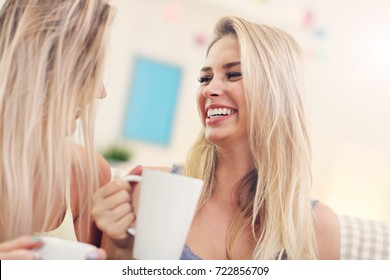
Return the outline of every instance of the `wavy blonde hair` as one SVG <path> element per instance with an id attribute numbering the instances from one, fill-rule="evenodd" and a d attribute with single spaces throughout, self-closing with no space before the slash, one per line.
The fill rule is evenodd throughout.
<path id="1" fill-rule="evenodd" d="M 231 225 L 227 237 L 227 249 L 228 257 L 233 259 L 235 242 L 247 227 L 251 226 L 255 242 L 251 258 L 256 259 L 275 259 L 287 257 L 291 259 L 315 259 L 317 253 L 313 223 L 313 214 L 309 195 L 311 186 L 310 149 L 301 97 L 306 86 L 301 65 L 301 49 L 293 38 L 279 29 L 260 24 L 256 24 L 237 17 L 226 17 L 219 20 L 215 29 L 215 39 L 211 42 L 207 53 L 216 41 L 225 36 L 234 35 L 238 39 L 243 77 L 243 82 L 248 110 L 248 139 L 254 166 L 253 170 L 241 179 L 236 188 L 236 195 L 242 211 Z M 217 165 L 217 153 L 214 145 L 208 141 L 203 130 L 189 153 L 184 170 L 185 175 L 205 179 L 205 189 L 199 205 L 199 209 L 205 204 L 213 191 L 212 183 Z"/>
<path id="2" fill-rule="evenodd" d="M 107 28 L 112 16 L 112 8 L 103 0 L 7 0 L 3 6 L 0 16 L 0 182 L 0 242 L 25 234 L 47 231 L 54 220 L 62 221 L 65 207 L 65 191 L 70 182 L 71 170 L 82 176 L 83 190 L 89 197 L 98 184 L 98 174 L 93 150 L 94 116 L 94 101 L 102 89 L 102 78 Z M 82 112 L 80 133 L 87 150 L 88 164 L 82 165 L 80 159 L 72 149 L 70 136 L 74 127 L 75 113 L 80 108 Z M 80 201 L 81 215 L 89 215 L 90 200 Z"/>

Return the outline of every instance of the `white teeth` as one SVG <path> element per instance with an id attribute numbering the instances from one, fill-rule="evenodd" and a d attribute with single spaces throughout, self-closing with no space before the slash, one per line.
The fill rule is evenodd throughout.
<path id="1" fill-rule="evenodd" d="M 222 108 L 212 108 L 214 109 L 209 109 L 207 112 L 207 116 L 211 118 L 214 118 L 220 116 L 228 115 L 232 114 L 235 110 L 234 109 Z"/>

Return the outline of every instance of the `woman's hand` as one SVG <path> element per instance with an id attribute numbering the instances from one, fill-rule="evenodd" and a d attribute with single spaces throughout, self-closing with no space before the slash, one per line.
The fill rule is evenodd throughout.
<path id="1" fill-rule="evenodd" d="M 120 179 L 115 179 L 98 189 L 93 195 L 92 210 L 92 216 L 98 228 L 103 232 L 102 247 L 106 249 L 109 258 L 119 259 L 132 257 L 132 250 L 134 237 L 127 232 L 129 227 L 134 227 L 136 219 L 135 208 L 135 201 L 134 197 L 138 197 L 137 186 L 136 188 L 137 183 L 129 183 Z M 142 166 L 137 166 L 128 173 L 128 175 L 142 175 Z"/>
<path id="2" fill-rule="evenodd" d="M 118 179 L 116 179 L 100 188 L 93 194 L 92 213 L 93 219 L 94 219 L 98 228 L 118 247 L 126 247 L 130 241 L 127 230 L 135 221 L 135 217 L 134 208 L 132 204 L 132 200 L 131 187 L 128 182 Z"/>
<path id="3" fill-rule="evenodd" d="M 31 260 L 36 259 L 39 257 L 34 253 L 33 249 L 41 247 L 43 245 L 43 241 L 36 237 L 28 236 L 22 236 L 12 240 L 0 243 L 0 260 Z"/>
<path id="4" fill-rule="evenodd" d="M 131 185 L 126 181 L 119 179 L 115 179 L 102 187 L 95 192 L 93 196 L 92 215 L 98 227 L 117 247 L 122 248 L 128 247 L 133 238 L 133 237 L 128 234 L 127 229 L 135 225 L 136 216 L 133 205 L 134 199 L 133 200 L 135 185 Z M 140 175 L 142 172 L 142 166 L 137 166 L 127 174 L 136 175 Z"/>

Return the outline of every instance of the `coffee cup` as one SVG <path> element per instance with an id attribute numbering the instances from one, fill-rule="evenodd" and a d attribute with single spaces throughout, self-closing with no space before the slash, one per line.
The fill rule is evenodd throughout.
<path id="1" fill-rule="evenodd" d="M 136 228 L 128 228 L 128 232 L 135 235 L 133 251 L 133 257 L 136 259 L 173 260 L 180 259 L 190 227 L 196 211 L 198 203 L 203 187 L 203 180 L 176 174 L 144 168 L 142 176 L 134 175 L 125 176 L 123 179 L 129 182 L 140 182 L 140 192 L 136 214 Z"/>
<path id="2" fill-rule="evenodd" d="M 38 236 L 43 242 L 42 246 L 34 250 L 34 252 L 39 259 L 48 260 L 83 260 L 87 259 L 87 255 L 98 248 L 93 245 L 81 242 L 74 241 L 62 239 L 54 237 L 46 236 Z"/>

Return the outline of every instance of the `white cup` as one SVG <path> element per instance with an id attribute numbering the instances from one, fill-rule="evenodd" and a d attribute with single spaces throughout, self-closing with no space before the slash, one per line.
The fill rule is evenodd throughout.
<path id="1" fill-rule="evenodd" d="M 185 243 L 197 206 L 203 187 L 203 180 L 176 174 L 148 169 L 143 169 L 142 176 L 130 175 L 123 178 L 125 180 L 131 182 L 141 182 L 139 200 L 137 209 L 136 230 L 129 228 L 128 232 L 135 235 L 133 251 L 133 257 L 136 259 L 148 260 L 152 259 L 157 260 L 175 260 L 180 259 Z"/>
<path id="2" fill-rule="evenodd" d="M 87 259 L 87 254 L 92 252 L 98 249 L 93 245 L 85 243 L 68 240 L 53 237 L 45 236 L 38 236 L 44 243 L 41 247 L 34 250 L 37 255 L 40 259 L 47 260 L 83 260 Z"/>

